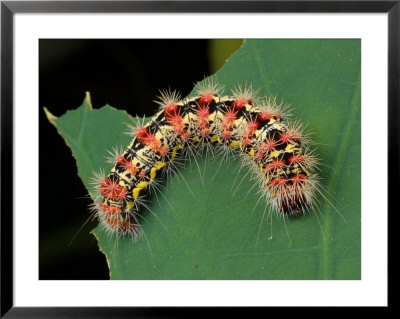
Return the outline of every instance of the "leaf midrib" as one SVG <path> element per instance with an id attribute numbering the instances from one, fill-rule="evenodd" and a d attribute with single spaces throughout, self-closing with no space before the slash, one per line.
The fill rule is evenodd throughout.
<path id="1" fill-rule="evenodd" d="M 348 150 L 349 143 L 351 134 L 352 134 L 350 128 L 353 127 L 360 103 L 361 81 L 361 74 L 359 70 L 357 77 L 356 89 L 350 103 L 351 107 L 351 112 L 349 116 L 343 131 L 345 132 L 342 137 L 337 158 L 335 162 L 334 171 L 337 172 L 341 166 L 344 160 L 346 150 Z M 331 276 L 329 266 L 331 264 L 329 261 L 331 256 L 330 253 L 330 246 L 331 216 L 328 211 L 330 208 L 329 206 L 325 206 L 324 220 L 323 223 L 322 232 L 323 252 L 322 256 L 323 278 L 328 280 Z M 332 194 L 334 189 L 336 188 L 337 180 L 337 174 L 332 174 L 327 188 L 328 194 Z"/>

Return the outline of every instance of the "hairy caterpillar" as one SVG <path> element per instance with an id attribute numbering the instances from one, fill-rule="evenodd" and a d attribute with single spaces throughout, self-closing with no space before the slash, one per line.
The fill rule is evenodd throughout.
<path id="1" fill-rule="evenodd" d="M 236 150 L 242 161 L 257 178 L 262 195 L 271 206 L 272 210 L 285 216 L 296 216 L 304 213 L 314 204 L 319 186 L 318 177 L 315 171 L 318 169 L 318 160 L 309 149 L 309 134 L 305 133 L 302 125 L 298 122 L 289 121 L 285 107 L 270 98 L 258 98 L 251 86 L 238 87 L 232 91 L 232 96 L 221 95 L 222 86 L 211 81 L 199 86 L 196 96 L 182 99 L 176 91 L 162 91 L 159 102 L 160 110 L 149 122 L 132 127 L 130 133 L 134 138 L 125 150 L 114 149 L 112 160 L 114 166 L 107 176 L 102 172 L 96 174 L 92 181 L 94 202 L 92 208 L 106 230 L 120 234 L 129 234 L 136 238 L 143 232 L 137 217 L 146 192 L 157 186 L 159 176 L 161 172 L 172 173 L 176 171 L 180 158 L 194 154 L 198 149 L 209 148 L 224 151 Z"/>

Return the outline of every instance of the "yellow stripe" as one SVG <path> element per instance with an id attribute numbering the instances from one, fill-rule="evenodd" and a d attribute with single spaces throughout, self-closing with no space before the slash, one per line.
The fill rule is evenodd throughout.
<path id="1" fill-rule="evenodd" d="M 294 151 L 294 147 L 296 147 L 292 144 L 288 144 L 286 148 L 285 147 L 285 152 L 289 152 L 290 153 Z"/>
<path id="2" fill-rule="evenodd" d="M 137 188 L 143 189 L 144 188 L 148 185 L 148 182 L 144 181 L 141 181 L 137 186 Z"/>
<path id="3" fill-rule="evenodd" d="M 174 147 L 172 152 L 171 159 L 174 159 L 176 157 L 177 151 L 183 148 L 182 145 L 178 145 Z"/>
<path id="4" fill-rule="evenodd" d="M 195 136 L 193 139 L 194 142 L 200 142 L 200 140 L 198 136 Z"/>
<path id="5" fill-rule="evenodd" d="M 159 161 L 158 161 L 152 169 L 151 167 L 150 174 L 150 179 L 153 180 L 155 179 L 157 170 L 159 170 L 166 165 L 166 163 Z"/>
<path id="6" fill-rule="evenodd" d="M 271 152 L 269 156 L 269 158 L 276 157 L 274 158 L 278 157 L 279 153 L 280 155 L 280 151 L 276 150 L 272 152 Z"/>
<path id="7" fill-rule="evenodd" d="M 148 182 L 144 181 L 142 181 L 138 183 L 137 187 L 133 189 L 132 194 L 134 198 L 137 198 L 138 197 L 141 190 L 145 188 L 148 184 Z"/>
<path id="8" fill-rule="evenodd" d="M 302 171 L 298 168 L 296 168 L 291 171 L 293 173 L 298 173 Z"/>
<path id="9" fill-rule="evenodd" d="M 220 140 L 219 136 L 215 135 L 214 134 L 211 138 L 210 142 L 212 143 L 216 141 L 218 141 L 218 143 L 222 144 L 221 140 Z"/>
<path id="10" fill-rule="evenodd" d="M 240 145 L 241 147 L 241 142 L 239 141 L 233 141 L 230 143 L 230 147 L 235 148 L 239 147 Z"/>
<path id="11" fill-rule="evenodd" d="M 134 188 L 132 192 L 133 197 L 136 199 L 139 195 L 139 193 L 141 189 L 137 188 Z"/>
<path id="12" fill-rule="evenodd" d="M 153 180 L 154 180 L 156 176 L 156 172 L 158 170 L 154 167 L 153 167 L 150 172 L 150 179 Z"/>
<path id="13" fill-rule="evenodd" d="M 143 181 L 142 181 L 138 183 L 137 187 L 134 188 L 132 192 L 133 197 L 136 198 L 139 196 L 140 191 L 146 187 L 147 187 L 148 183 L 149 182 Z M 150 174 L 150 179 L 153 180 L 155 179 L 156 175 L 156 171 L 160 169 L 166 165 L 166 163 L 159 161 L 158 161 L 152 169 L 151 167 Z"/>
<path id="14" fill-rule="evenodd" d="M 158 170 L 162 168 L 166 165 L 166 163 L 159 161 L 157 163 L 156 161 L 155 168 Z"/>

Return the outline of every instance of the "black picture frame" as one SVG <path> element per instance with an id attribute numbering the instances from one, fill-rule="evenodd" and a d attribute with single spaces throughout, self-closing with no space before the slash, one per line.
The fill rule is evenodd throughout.
<path id="1" fill-rule="evenodd" d="M 13 161 L 13 27 L 14 13 L 93 13 L 157 12 L 161 13 L 236 12 L 254 13 L 258 12 L 287 13 L 388 13 L 388 147 L 389 153 L 388 196 L 389 212 L 394 212 L 394 202 L 397 195 L 397 189 L 395 183 L 399 177 L 399 133 L 398 122 L 399 118 L 400 82 L 400 0 L 396 1 L 1 1 L 1 282 L 1 317 L 12 318 L 68 318 L 72 317 L 81 318 L 95 318 L 116 317 L 120 318 L 137 317 L 168 317 L 172 318 L 188 316 L 188 312 L 193 312 L 192 308 L 136 308 L 124 307 L 120 308 L 108 307 L 101 308 L 97 307 L 78 308 L 74 307 L 56 308 L 36 307 L 32 308 L 14 307 L 13 298 Z M 215 315 L 223 314 L 228 315 L 229 310 L 225 308 L 212 309 Z M 206 308 L 200 311 L 196 310 L 196 315 L 201 315 L 203 311 L 210 311 Z M 253 309 L 264 311 L 262 307 Z M 390 306 L 390 297 L 387 304 Z M 235 310 L 236 316 L 239 311 Z M 245 310 L 247 315 L 249 310 Z"/>

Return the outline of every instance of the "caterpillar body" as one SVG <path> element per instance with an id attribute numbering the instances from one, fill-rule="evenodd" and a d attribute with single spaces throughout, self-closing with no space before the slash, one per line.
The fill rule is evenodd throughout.
<path id="1" fill-rule="evenodd" d="M 177 169 L 180 158 L 184 158 L 187 154 L 195 154 L 200 148 L 210 148 L 215 150 L 236 152 L 256 177 L 260 187 L 260 191 L 272 211 L 285 216 L 296 216 L 304 213 L 314 205 L 319 186 L 318 177 L 315 171 L 318 167 L 318 160 L 309 147 L 309 133 L 304 132 L 304 128 L 299 122 L 291 121 L 285 107 L 272 98 L 258 98 L 251 86 L 238 87 L 233 90 L 231 95 L 221 95 L 222 86 L 210 81 L 199 86 L 196 96 L 183 99 L 174 91 L 162 91 L 159 102 L 160 110 L 149 122 L 131 128 L 132 141 L 124 151 L 115 149 L 112 161 L 114 166 L 109 174 L 99 173 L 93 178 L 94 194 L 92 208 L 106 230 L 124 235 L 128 234 L 136 238 L 142 233 L 138 217 L 140 207 L 147 192 L 157 185 L 161 172 L 171 173 Z"/>

